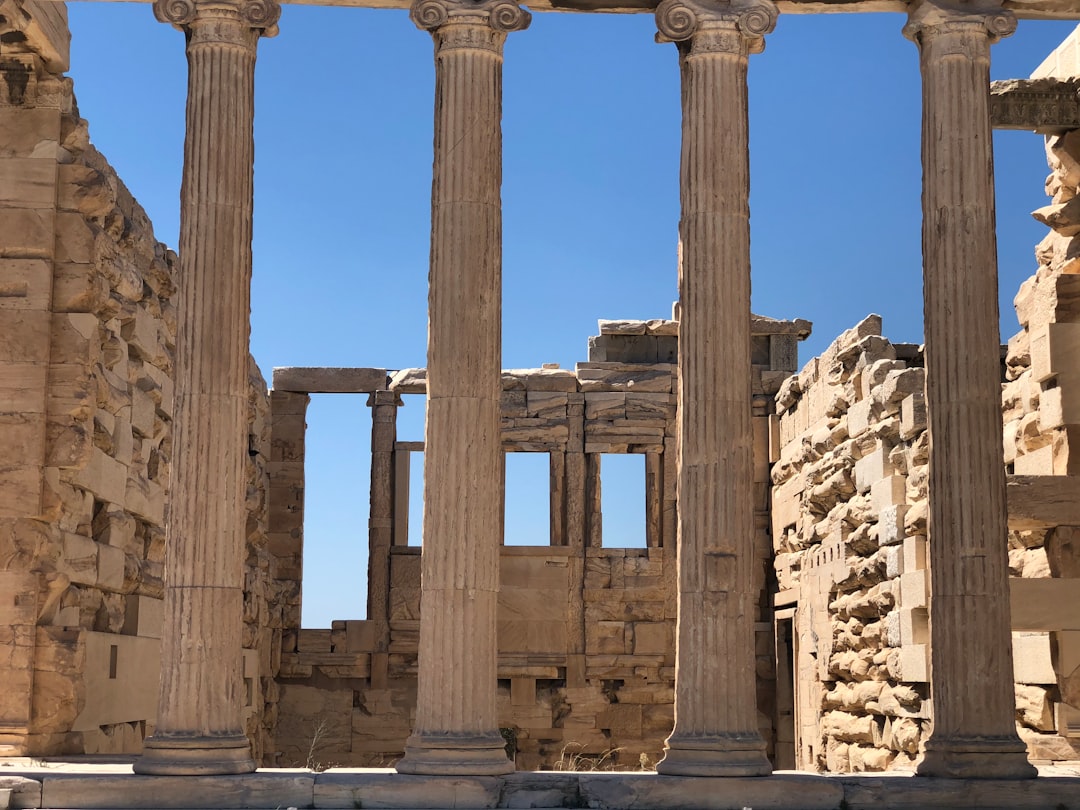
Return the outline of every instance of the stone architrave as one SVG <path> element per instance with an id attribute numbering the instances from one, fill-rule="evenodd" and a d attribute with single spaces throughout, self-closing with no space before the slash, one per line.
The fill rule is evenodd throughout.
<path id="1" fill-rule="evenodd" d="M 434 38 L 436 74 L 425 464 L 419 676 L 415 726 L 396 770 L 405 773 L 446 774 L 495 774 L 513 771 L 498 727 L 496 707 L 496 617 L 501 520 L 502 456 L 500 433 L 501 361 L 501 103 L 502 51 L 507 32 L 526 29 L 531 15 L 507 0 L 421 0 L 412 6 L 411 19 Z"/>
<path id="2" fill-rule="evenodd" d="M 700 2 L 696 0 L 664 0 L 656 10 L 658 40 L 677 43 L 682 70 L 683 130 L 681 180 L 683 262 L 680 277 L 679 417 L 678 488 L 678 603 L 674 729 L 657 770 L 664 775 L 762 776 L 771 770 L 757 722 L 753 623 L 757 600 L 753 585 L 754 548 L 752 391 L 751 382 L 749 182 L 747 72 L 749 54 L 763 50 L 764 35 L 773 29 L 778 14 L 772 2 Z"/>
<path id="3" fill-rule="evenodd" d="M 923 233 L 926 360 L 926 403 L 930 447 L 928 545 L 931 588 L 930 623 L 933 729 L 917 772 L 929 776 L 1008 778 L 1035 776 L 1015 729 L 1007 556 L 1006 483 L 1002 459 L 998 294 L 991 128 L 989 113 L 990 43 L 1015 31 L 1015 18 L 996 3 L 943 4 L 919 1 L 912 9 L 904 33 L 919 46 L 923 86 Z"/>
<path id="4" fill-rule="evenodd" d="M 275 33 L 280 7 L 271 0 L 215 1 L 157 0 L 154 15 L 186 33 L 189 74 L 181 211 L 173 465 L 166 559 L 165 613 L 158 722 L 134 770 L 147 774 L 219 774 L 248 772 L 256 769 L 244 731 L 241 642 L 246 525 L 244 466 L 248 449 L 247 417 L 252 218 L 254 70 L 258 37 Z"/>

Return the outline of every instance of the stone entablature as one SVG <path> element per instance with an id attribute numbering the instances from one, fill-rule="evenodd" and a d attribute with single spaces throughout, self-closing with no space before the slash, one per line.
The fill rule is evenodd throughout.
<path id="1" fill-rule="evenodd" d="M 1033 131 L 1040 133 L 1058 134 L 1080 127 L 1080 78 L 1066 81 L 1053 79 L 996 81 L 991 86 L 991 111 L 992 123 L 995 128 Z"/>

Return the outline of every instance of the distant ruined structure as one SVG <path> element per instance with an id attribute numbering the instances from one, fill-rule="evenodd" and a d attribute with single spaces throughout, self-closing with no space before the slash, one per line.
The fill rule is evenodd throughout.
<path id="1" fill-rule="evenodd" d="M 0 0 L 0 756 L 140 755 L 134 771 L 145 776 L 243 774 L 260 767 L 394 765 L 401 774 L 504 777 L 504 793 L 459 799 L 459 806 L 582 806 L 585 781 L 508 805 L 509 773 L 603 762 L 673 776 L 765 776 L 774 770 L 887 771 L 987 780 L 1031 777 L 1038 766 L 1080 760 L 1080 457 L 1080 28 L 1030 79 L 988 86 L 989 47 L 1025 17 L 1080 18 L 1073 0 L 941 1 L 663 0 L 658 7 L 618 0 L 559 3 L 577 10 L 655 11 L 660 39 L 676 43 L 684 72 L 680 298 L 672 321 L 603 321 L 577 368 L 500 369 L 500 72 L 505 35 L 528 27 L 530 14 L 509 0 L 416 0 L 410 15 L 435 40 L 437 76 L 429 355 L 426 369 L 276 368 L 268 386 L 248 354 L 253 72 L 257 39 L 274 33 L 279 9 L 272 0 L 157 0 L 154 14 L 186 32 L 190 74 L 179 255 L 156 241 L 148 217 L 89 139 L 67 71 L 66 7 L 53 0 Z M 905 33 L 919 46 L 924 86 L 925 346 L 890 343 L 872 314 L 799 368 L 797 345 L 811 325 L 750 314 L 746 69 L 781 12 L 816 11 L 822 5 L 909 12 Z M 366 393 L 372 414 L 367 618 L 315 629 L 301 626 L 306 407 L 311 393 Z M 1045 133 L 1051 171 L 1038 269 L 1014 299 L 1022 331 L 999 347 L 990 123 Z M 504 453 L 546 453 L 550 467 L 550 545 L 503 545 Z M 605 455 L 642 454 L 646 548 L 623 548 L 603 531 L 599 502 Z M 424 452 L 423 548 L 408 545 L 410 458 Z M 395 417 L 405 395 L 426 396 L 425 441 L 398 441 Z M 314 806 L 360 806 L 361 793 L 317 793 Z M 827 807 L 849 801 L 848 782 L 832 782 Z M 597 792 L 593 807 L 631 802 Z"/>

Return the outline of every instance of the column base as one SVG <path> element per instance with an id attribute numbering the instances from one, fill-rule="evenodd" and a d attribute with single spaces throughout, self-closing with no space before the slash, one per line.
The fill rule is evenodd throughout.
<path id="1" fill-rule="evenodd" d="M 515 767 L 506 754 L 506 744 L 501 735 L 442 735 L 414 734 L 406 741 L 405 756 L 395 764 L 398 773 L 436 775 L 500 775 L 514 772 Z"/>
<path id="2" fill-rule="evenodd" d="M 657 764 L 657 773 L 665 775 L 735 777 L 766 776 L 772 773 L 772 767 L 766 755 L 766 743 L 757 733 L 744 735 L 688 736 L 673 735 L 666 741 L 664 758 Z"/>
<path id="3" fill-rule="evenodd" d="M 238 774 L 254 772 L 257 767 L 252 757 L 249 741 L 245 735 L 213 736 L 155 736 L 147 737 L 144 743 L 144 753 L 134 762 L 133 771 L 138 774 L 161 775 L 217 775 Z"/>
<path id="4" fill-rule="evenodd" d="M 1035 778 L 1038 770 L 1028 762 L 1026 745 L 1015 735 L 1000 737 L 955 737 L 937 740 L 932 734 L 926 743 L 923 756 L 915 769 L 918 776 L 960 778 L 1014 779 Z"/>

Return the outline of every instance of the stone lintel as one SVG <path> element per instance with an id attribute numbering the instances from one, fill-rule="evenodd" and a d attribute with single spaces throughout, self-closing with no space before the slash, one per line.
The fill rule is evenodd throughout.
<path id="1" fill-rule="evenodd" d="M 904 0 L 777 0 L 776 5 L 781 14 L 809 14 L 865 12 L 885 12 L 902 13 L 907 11 L 909 4 Z M 657 0 L 536 0 L 528 5 L 532 12 L 558 11 L 571 12 L 637 13 L 654 13 L 658 4 Z M 1003 5 L 1021 19 L 1080 20 L 1080 11 L 1073 0 L 1007 0 Z M 286 4 L 300 5 L 408 9 L 412 0 L 284 0 Z M 43 3 L 59 2 L 59 0 L 38 0 Z M 137 2 L 151 2 L 151 0 L 133 0 Z"/>
<path id="2" fill-rule="evenodd" d="M 909 3 L 904 0 L 777 0 L 776 5 L 781 14 L 807 14 L 863 12 L 887 12 L 902 13 L 908 11 Z M 659 0 L 537 0 L 529 4 L 529 9 L 534 12 L 553 11 L 619 13 L 654 13 Z M 1074 0 L 1007 0 L 1003 5 L 1022 19 L 1080 19 Z M 393 8 L 407 8 L 410 0 L 285 0 L 300 5 L 321 5 Z"/>
<path id="3" fill-rule="evenodd" d="M 1080 476 L 1039 476 L 1009 475 L 1007 482 L 1009 529 L 1025 531 L 1045 529 L 1057 526 L 1069 526 L 1080 525 Z"/>
<path id="4" fill-rule="evenodd" d="M 370 393 L 388 388 L 387 370 L 372 368 L 304 367 L 281 367 L 273 369 L 273 386 L 274 390 L 302 393 Z"/>
<path id="5" fill-rule="evenodd" d="M 799 340 L 805 340 L 812 332 L 812 323 L 804 319 L 787 320 L 770 318 L 770 317 L 751 314 L 751 332 L 752 336 L 776 335 L 796 335 Z"/>
<path id="6" fill-rule="evenodd" d="M 1068 80 L 1046 78 L 1034 80 L 1018 80 L 996 81 L 991 84 L 991 120 L 993 128 L 1032 131 L 1042 134 L 1053 134 L 1080 128 L 1080 78 Z"/>

